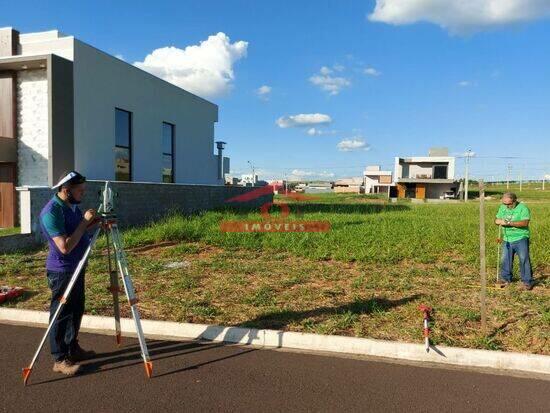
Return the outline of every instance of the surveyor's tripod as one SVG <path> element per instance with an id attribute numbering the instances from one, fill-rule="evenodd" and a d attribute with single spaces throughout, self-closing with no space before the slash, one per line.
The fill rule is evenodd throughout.
<path id="1" fill-rule="evenodd" d="M 115 260 L 131 310 L 135 325 L 147 376 L 152 377 L 152 363 L 150 359 L 141 324 L 137 303 L 138 302 L 130 275 L 117 224 L 117 219 L 113 209 L 113 194 L 109 186 L 109 182 L 106 182 L 102 197 L 102 202 L 98 210 L 102 222 L 101 226 L 96 229 L 84 254 L 73 274 L 60 300 L 59 305 L 51 318 L 47 329 L 29 366 L 23 369 L 23 380 L 26 385 L 34 365 L 47 338 L 63 307 L 69 298 L 72 290 L 85 265 L 88 258 L 102 228 L 106 234 L 108 265 L 110 280 L 110 290 L 113 296 L 115 320 L 115 327 L 117 344 L 121 344 L 120 310 L 118 293 L 121 292 L 118 282 L 117 269 L 113 270 L 110 249 L 110 238 L 112 241 Z"/>

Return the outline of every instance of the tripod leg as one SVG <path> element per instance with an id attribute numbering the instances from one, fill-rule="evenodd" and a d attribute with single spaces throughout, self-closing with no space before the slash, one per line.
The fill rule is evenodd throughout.
<path id="1" fill-rule="evenodd" d="M 63 307 L 66 303 L 75 284 L 80 274 L 97 239 L 100 229 L 99 227 L 95 232 L 88 247 L 85 252 L 84 255 L 78 264 L 60 300 L 60 303 L 50 321 L 46 331 L 32 360 L 29 367 L 23 369 L 23 376 L 24 384 L 26 385 L 32 371 L 32 369 L 48 336 L 53 325 L 56 321 Z"/>
<path id="2" fill-rule="evenodd" d="M 138 301 L 129 272 L 126 257 L 123 250 L 119 232 L 116 223 L 113 223 L 110 228 L 116 259 L 128 301 L 130 305 L 132 314 L 136 327 L 136 329 L 147 376 L 150 378 L 152 375 L 152 365 L 143 333 L 139 312 L 137 306 Z"/>
<path id="3" fill-rule="evenodd" d="M 116 339 L 117 345 L 120 346 L 121 342 L 120 312 L 119 299 L 120 288 L 119 286 L 117 273 L 116 269 L 112 269 L 112 264 L 110 248 L 109 232 L 106 232 L 107 252 L 108 264 L 108 268 L 110 279 L 110 286 L 109 290 L 111 291 L 113 298 L 113 304 L 115 321 Z"/>

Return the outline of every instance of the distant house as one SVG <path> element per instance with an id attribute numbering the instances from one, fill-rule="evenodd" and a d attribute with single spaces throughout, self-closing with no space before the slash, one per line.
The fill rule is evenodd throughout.
<path id="1" fill-rule="evenodd" d="M 367 166 L 364 172 L 364 193 L 367 194 L 385 193 L 388 194 L 393 184 L 392 181 L 392 171 L 385 171 L 381 170 L 380 166 L 374 165 L 376 166 Z"/>
<path id="2" fill-rule="evenodd" d="M 254 174 L 254 176 L 251 174 L 242 174 L 241 177 L 240 184 L 244 186 L 255 186 L 258 181 L 258 175 Z"/>
<path id="3" fill-rule="evenodd" d="M 288 188 L 286 180 L 272 180 L 268 181 L 269 186 L 270 184 L 274 189 L 274 194 L 278 194 L 280 192 L 284 193 L 287 189 Z"/>
<path id="4" fill-rule="evenodd" d="M 346 178 L 335 181 L 333 189 L 335 193 L 359 193 L 363 192 L 363 188 L 364 180 L 362 177 L 354 177 L 350 178 Z"/>
<path id="5" fill-rule="evenodd" d="M 309 182 L 305 187 L 303 192 L 306 193 L 323 193 L 332 192 L 332 183 L 330 182 Z"/>
<path id="6" fill-rule="evenodd" d="M 459 186 L 459 182 L 455 179 L 455 157 L 448 156 L 448 150 L 445 148 L 432 148 L 428 156 L 420 157 L 396 157 L 395 161 L 394 182 L 396 186 L 397 198 L 436 199 L 443 199 L 457 196 Z"/>

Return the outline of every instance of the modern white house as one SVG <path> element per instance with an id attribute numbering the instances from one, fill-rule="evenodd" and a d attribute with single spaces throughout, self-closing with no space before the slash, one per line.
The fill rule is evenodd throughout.
<path id="1" fill-rule="evenodd" d="M 257 174 L 251 175 L 253 174 L 242 174 L 241 177 L 240 184 L 244 186 L 255 186 L 258 181 L 258 176 Z"/>
<path id="2" fill-rule="evenodd" d="M 370 194 L 383 193 L 389 195 L 390 189 L 393 184 L 392 175 L 392 171 L 385 171 L 380 169 L 382 168 L 378 165 L 373 165 L 371 166 L 367 166 L 363 174 L 364 178 L 364 188 L 365 194 Z"/>
<path id="3" fill-rule="evenodd" d="M 455 157 L 449 156 L 447 148 L 431 148 L 428 156 L 404 157 L 396 157 L 395 161 L 394 182 L 397 188 L 397 198 L 436 199 L 443 199 L 451 196 L 452 192 L 456 197 L 459 189 L 459 183 L 455 178 Z"/>
<path id="4" fill-rule="evenodd" d="M 218 106 L 212 103 L 70 36 L 55 30 L 44 32 L 22 34 L 11 28 L 2 28 L 0 35 L 0 227 L 12 227 L 17 219 L 16 187 L 51 186 L 64 170 L 76 169 L 89 179 L 139 182 L 224 185 L 224 173 L 229 173 L 229 159 L 222 156 L 224 142 L 219 143 L 215 154 L 214 127 L 218 119 Z"/>

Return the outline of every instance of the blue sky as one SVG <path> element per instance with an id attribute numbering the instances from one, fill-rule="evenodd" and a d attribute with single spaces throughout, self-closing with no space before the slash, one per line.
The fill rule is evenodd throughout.
<path id="1" fill-rule="evenodd" d="M 0 26 L 12 26 L 24 33 L 56 28 L 132 63 L 142 62 L 148 70 L 169 73 L 191 89 L 209 94 L 207 98 L 219 105 L 219 122 L 216 127 L 216 138 L 226 140 L 233 173 L 247 173 L 249 159 L 266 178 L 287 176 L 322 177 L 360 176 L 366 164 L 378 164 L 391 169 L 394 156 L 425 155 L 431 146 L 448 146 L 452 154 L 461 154 L 470 147 L 478 156 L 472 160 L 474 176 L 504 178 L 508 162 L 513 164 L 513 176 L 537 177 L 550 172 L 550 19 L 550 7 L 537 0 L 512 0 L 506 3 L 518 5 L 501 11 L 495 0 L 474 0 L 479 10 L 464 10 L 457 0 L 448 0 L 448 11 L 434 6 L 437 0 L 327 1 L 190 1 L 160 2 L 96 1 L 84 5 L 73 2 L 11 2 L 0 17 Z M 225 34 L 188 70 L 178 70 L 178 62 L 185 61 L 186 47 L 198 45 L 220 32 Z M 156 49 L 168 53 L 167 68 L 159 67 L 165 58 L 145 60 Z M 218 46 L 231 56 L 223 62 L 210 59 Z M 330 123 L 292 126 L 321 119 L 329 117 Z M 199 69 L 212 70 L 211 77 L 201 78 Z M 463 174 L 463 161 L 458 161 L 458 173 Z M 258 95 L 261 86 L 270 92 Z"/>

